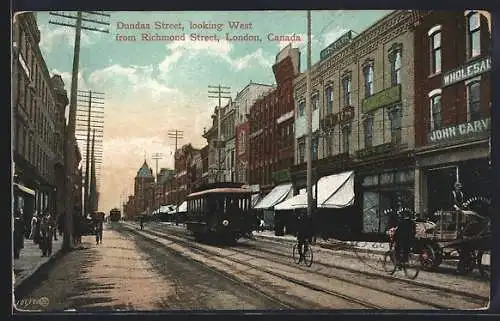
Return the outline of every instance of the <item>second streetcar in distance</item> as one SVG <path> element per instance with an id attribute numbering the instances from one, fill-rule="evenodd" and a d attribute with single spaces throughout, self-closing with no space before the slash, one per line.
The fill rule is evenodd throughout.
<path id="1" fill-rule="evenodd" d="M 253 192 L 247 188 L 229 187 L 223 188 L 212 188 L 192 193 L 187 196 L 187 216 L 186 225 L 188 230 L 192 232 L 197 240 L 211 239 L 209 240 L 236 242 L 239 238 L 253 230 L 255 226 L 256 218 L 255 212 L 251 207 L 251 197 Z"/>
<path id="2" fill-rule="evenodd" d="M 119 209 L 115 208 L 113 208 L 110 212 L 110 218 L 109 216 L 110 221 L 115 222 L 120 220 L 121 218 L 121 211 Z"/>

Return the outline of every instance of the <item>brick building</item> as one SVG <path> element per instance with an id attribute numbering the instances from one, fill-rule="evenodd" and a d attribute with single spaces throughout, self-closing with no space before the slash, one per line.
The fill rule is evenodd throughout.
<path id="1" fill-rule="evenodd" d="M 293 137 L 293 112 L 294 108 L 293 91 L 293 79 L 300 71 L 300 54 L 299 50 L 288 45 L 277 55 L 272 69 L 276 80 L 276 87 L 270 90 L 257 99 L 250 109 L 249 118 L 250 127 L 249 180 L 250 184 L 260 184 L 260 190 L 264 193 L 268 192 L 277 184 L 289 180 L 288 169 L 293 163 L 293 148 L 294 144 Z"/>
<path id="2" fill-rule="evenodd" d="M 206 145 L 200 150 L 200 154 L 202 165 L 202 171 L 201 178 L 199 184 L 201 185 L 208 184 L 208 174 L 209 162 L 208 157 L 209 147 L 210 146 Z"/>
<path id="3" fill-rule="evenodd" d="M 489 142 L 491 126 L 491 78 L 490 74 L 491 62 L 491 30 L 490 17 L 488 13 L 473 11 L 421 11 L 415 30 L 415 110 L 416 172 L 416 211 L 429 216 L 437 210 L 451 210 L 451 191 L 456 181 L 463 185 L 463 191 L 466 197 L 480 196 L 491 197 L 491 185 L 492 173 L 489 164 Z"/>
<path id="4" fill-rule="evenodd" d="M 180 205 L 184 201 L 186 196 L 191 192 L 196 182 L 192 180 L 191 174 L 191 167 L 192 161 L 195 156 L 200 153 L 200 150 L 195 148 L 190 144 L 186 144 L 179 149 L 175 152 L 175 175 L 172 193 L 172 200 L 174 201 L 168 204 Z"/>
<path id="5" fill-rule="evenodd" d="M 30 221 L 34 211 L 40 212 L 47 208 L 51 213 L 59 214 L 64 212 L 65 183 L 64 158 L 63 152 L 64 148 L 65 128 L 64 112 L 68 101 L 62 80 L 57 76 L 51 78 L 45 62 L 39 47 L 40 34 L 34 13 L 24 13 L 15 16 L 12 26 L 12 41 L 13 49 L 12 72 L 12 121 L 14 162 L 13 166 L 14 178 L 14 207 L 23 211 L 26 222 Z"/>
<path id="6" fill-rule="evenodd" d="M 364 233 L 380 233 L 385 229 L 388 218 L 383 216 L 383 210 L 393 206 L 398 196 L 402 196 L 404 205 L 413 208 L 414 140 L 414 94 L 413 49 L 414 43 L 412 29 L 416 17 L 409 10 L 396 10 L 385 16 L 354 37 L 351 30 L 321 51 L 321 60 L 311 67 L 311 89 L 312 126 L 313 182 L 322 177 L 334 175 L 347 171 L 355 171 L 355 198 L 351 213 L 328 215 L 333 221 L 324 224 L 332 227 L 348 225 L 352 231 L 360 231 Z M 304 72 L 294 79 L 296 156 L 291 172 L 295 193 L 306 186 L 305 140 L 306 130 L 305 98 L 306 76 Z"/>
<path id="7" fill-rule="evenodd" d="M 235 181 L 248 184 L 249 182 L 248 178 L 249 142 L 250 127 L 248 120 L 248 115 L 250 108 L 254 103 L 257 97 L 273 88 L 272 86 L 263 84 L 255 83 L 250 80 L 250 83 L 237 93 L 234 103 L 235 103 L 235 122 L 234 126 L 235 130 L 235 172 L 236 170 Z"/>

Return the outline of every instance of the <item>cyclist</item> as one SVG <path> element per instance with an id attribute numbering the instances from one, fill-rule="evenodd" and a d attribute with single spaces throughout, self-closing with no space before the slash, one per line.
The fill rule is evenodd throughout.
<path id="1" fill-rule="evenodd" d="M 398 216 L 397 226 L 395 232 L 395 250 L 399 264 L 407 264 L 408 260 L 409 252 L 415 237 L 416 231 L 416 225 L 412 218 L 412 212 L 410 209 L 401 207 L 399 203 L 399 209 L 396 211 Z"/>

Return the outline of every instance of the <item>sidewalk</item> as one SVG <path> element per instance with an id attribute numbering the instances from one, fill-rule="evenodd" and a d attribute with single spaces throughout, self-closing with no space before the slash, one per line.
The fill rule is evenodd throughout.
<path id="1" fill-rule="evenodd" d="M 42 252 L 38 245 L 33 243 L 33 240 L 27 239 L 24 240 L 24 247 L 21 251 L 19 259 L 14 259 L 13 264 L 13 274 L 14 288 L 16 288 L 55 256 L 61 250 L 63 237 L 58 235 L 57 241 L 53 240 L 52 253 L 50 257 L 42 257 Z"/>

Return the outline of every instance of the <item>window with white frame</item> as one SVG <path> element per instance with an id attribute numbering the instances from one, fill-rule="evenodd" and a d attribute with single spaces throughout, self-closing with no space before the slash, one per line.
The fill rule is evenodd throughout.
<path id="1" fill-rule="evenodd" d="M 299 104 L 299 117 L 302 116 L 306 115 L 305 114 L 305 101 L 301 101 Z"/>
<path id="2" fill-rule="evenodd" d="M 373 66 L 374 65 L 370 64 L 363 68 L 364 80 L 365 93 L 365 97 L 369 97 L 369 96 L 373 95 L 374 91 L 373 84 Z"/>
<path id="3" fill-rule="evenodd" d="M 469 115 L 471 121 L 478 120 L 481 118 L 480 105 L 480 82 L 479 80 L 475 80 L 468 83 L 466 87 L 467 87 L 467 99 Z"/>
<path id="4" fill-rule="evenodd" d="M 364 144 L 365 148 L 367 148 L 372 147 L 373 137 L 373 115 L 371 114 L 367 114 L 365 119 L 363 120 L 364 136 Z"/>
<path id="5" fill-rule="evenodd" d="M 429 31 L 430 47 L 430 74 L 436 74 L 441 72 L 441 26 L 435 26 Z"/>
<path id="6" fill-rule="evenodd" d="M 345 107 L 351 105 L 351 86 L 352 82 L 351 77 L 350 75 L 346 76 L 342 79 L 343 97 L 344 105 Z"/>
<path id="7" fill-rule="evenodd" d="M 300 138 L 298 142 L 298 162 L 299 164 L 304 162 L 305 160 L 305 142 L 304 138 Z"/>
<path id="8" fill-rule="evenodd" d="M 481 34 L 480 25 L 480 14 L 477 12 L 472 12 L 467 15 L 467 27 L 468 25 L 467 34 L 467 47 L 468 51 L 467 55 L 469 59 L 480 55 L 481 49 L 480 32 Z"/>
<path id="9" fill-rule="evenodd" d="M 442 92 L 438 91 L 435 93 L 430 95 L 430 130 L 432 131 L 441 128 L 442 123 L 441 104 L 441 93 Z"/>
<path id="10" fill-rule="evenodd" d="M 313 94 L 313 96 L 311 98 L 312 110 L 314 110 L 318 109 L 319 105 L 319 94 L 315 93 L 317 94 Z"/>
<path id="11" fill-rule="evenodd" d="M 325 93 L 326 109 L 326 113 L 328 114 L 332 114 L 333 112 L 333 88 L 334 87 L 330 86 L 326 88 Z"/>
<path id="12" fill-rule="evenodd" d="M 400 105 L 391 106 L 388 110 L 390 122 L 391 136 L 391 142 L 396 145 L 397 145 L 401 144 L 402 138 L 402 109 Z"/>
<path id="13" fill-rule="evenodd" d="M 402 56 L 402 48 L 401 44 L 396 44 L 391 47 L 390 55 L 389 53 L 389 58 L 391 69 L 391 86 L 394 86 L 398 84 L 401 84 L 401 78 Z"/>

